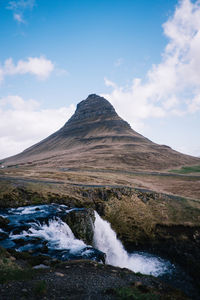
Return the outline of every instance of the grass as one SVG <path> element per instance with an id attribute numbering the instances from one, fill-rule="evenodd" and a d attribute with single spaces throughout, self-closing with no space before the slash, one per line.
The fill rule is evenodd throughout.
<path id="1" fill-rule="evenodd" d="M 106 292 L 109 294 L 111 294 L 115 295 L 117 299 L 124 300 L 156 300 L 160 299 L 159 295 L 157 295 L 153 293 L 150 291 L 149 292 L 147 291 L 143 292 L 138 289 L 134 287 L 120 287 L 122 288 L 110 289 Z"/>
<path id="2" fill-rule="evenodd" d="M 169 172 L 181 174 L 185 174 L 196 173 L 200 173 L 200 166 L 186 166 L 184 167 L 180 168 L 182 169 L 178 169 L 170 170 Z"/>
<path id="3" fill-rule="evenodd" d="M 36 270 L 28 269 L 24 270 L 13 267 L 3 267 L 5 268 L 0 268 L 0 284 L 2 284 L 11 281 L 20 280 L 24 280 L 33 279 L 36 273 L 37 273 Z"/>
<path id="4" fill-rule="evenodd" d="M 25 268 L 27 269 L 23 269 L 17 264 L 16 264 L 15 260 L 13 260 L 11 255 L 7 250 L 2 247 L 0 247 L 0 284 L 15 280 L 26 280 L 33 279 L 36 274 L 41 273 L 41 270 L 35 270 L 30 267 Z M 19 259 L 23 259 L 31 257 L 30 254 L 22 253 L 21 255 L 19 252 Z"/>
<path id="5" fill-rule="evenodd" d="M 43 280 L 38 282 L 37 282 L 34 289 L 34 293 L 38 296 L 44 296 L 47 292 L 47 285 L 45 281 Z"/>

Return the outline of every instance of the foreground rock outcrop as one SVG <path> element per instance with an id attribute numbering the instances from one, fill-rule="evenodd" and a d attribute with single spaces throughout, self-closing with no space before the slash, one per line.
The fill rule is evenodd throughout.
<path id="1" fill-rule="evenodd" d="M 173 288 L 151 276 L 145 276 L 140 274 L 136 274 L 126 269 L 122 269 L 108 265 L 99 264 L 96 262 L 85 260 L 64 262 L 64 263 L 48 261 L 41 258 L 36 258 L 35 261 L 28 256 L 23 256 L 22 254 L 14 252 L 10 253 L 0 247 L 0 293 L 1 299 L 27 299 L 31 300 L 40 299 L 59 300 L 68 298 L 76 300 L 101 299 L 109 300 L 120 299 L 143 299 L 184 300 L 189 299 L 183 293 Z"/>

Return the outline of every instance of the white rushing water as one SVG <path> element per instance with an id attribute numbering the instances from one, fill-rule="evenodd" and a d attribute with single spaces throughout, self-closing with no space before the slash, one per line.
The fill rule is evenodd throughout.
<path id="1" fill-rule="evenodd" d="M 65 223 L 59 218 L 57 218 L 53 220 L 49 220 L 48 224 L 42 223 L 44 224 L 42 224 L 38 222 L 31 223 L 31 228 L 27 231 L 23 231 L 22 233 L 13 235 L 13 234 L 10 235 L 11 239 L 15 239 L 25 237 L 27 236 L 32 237 L 37 237 L 45 240 L 48 241 L 48 247 L 51 249 L 70 249 L 70 252 L 74 252 L 78 251 L 82 249 L 86 246 L 84 242 L 81 240 L 76 239 L 69 226 Z"/>
<path id="2" fill-rule="evenodd" d="M 158 257 L 145 253 L 140 252 L 129 254 L 124 248 L 121 242 L 117 238 L 115 233 L 108 222 L 104 220 L 95 211 L 94 241 L 94 247 L 106 254 L 106 263 L 115 266 L 124 267 L 136 272 L 158 276 L 169 272 L 174 268 L 169 262 Z M 29 224 L 30 228 L 17 234 L 10 233 L 10 239 L 14 241 L 21 238 L 27 241 L 27 246 L 20 246 L 19 251 L 26 251 L 29 244 L 31 248 L 35 246 L 34 241 L 31 247 L 31 238 L 38 238 L 42 241 L 45 241 L 48 248 L 53 251 L 57 250 L 59 251 L 66 250 L 73 255 L 85 255 L 84 259 L 93 251 L 91 246 L 86 245 L 82 240 L 76 239 L 70 227 L 58 217 L 55 217 L 47 222 L 40 223 L 39 221 L 35 221 Z M 12 215 L 24 216 L 26 221 L 27 217 L 28 216 L 36 214 L 38 215 L 47 214 L 49 209 L 50 210 L 59 212 L 68 207 L 65 206 L 58 206 L 54 205 L 52 206 L 44 205 L 42 206 L 34 206 L 12 209 L 10 211 Z M 70 209 L 66 212 L 69 213 Z"/>
<path id="3" fill-rule="evenodd" d="M 67 206 L 62 204 L 63 205 L 58 205 L 53 203 L 50 205 L 46 204 L 42 205 L 33 205 L 23 207 L 13 208 L 9 209 L 9 213 L 11 213 L 17 215 L 21 215 L 34 214 L 39 211 L 41 211 L 41 213 L 49 212 L 49 209 L 52 208 L 56 211 L 59 212 L 63 210 L 61 209 L 67 209 L 67 210 L 66 212 L 68 213 L 74 209 L 68 209 L 67 208 Z"/>
<path id="4" fill-rule="evenodd" d="M 112 229 L 109 223 L 102 219 L 95 211 L 95 215 L 96 221 L 95 219 L 94 240 L 94 244 L 96 248 L 106 253 L 106 263 L 110 264 L 114 266 L 123 267 L 127 268 L 135 272 L 139 272 L 145 274 L 151 275 L 158 276 L 170 271 L 173 267 L 169 262 L 158 257 L 145 253 L 140 253 L 128 254 L 124 248 L 121 242 L 117 239 L 116 234 Z"/>

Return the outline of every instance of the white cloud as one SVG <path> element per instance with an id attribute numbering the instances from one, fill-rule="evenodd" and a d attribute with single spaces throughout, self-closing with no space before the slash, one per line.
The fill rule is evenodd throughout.
<path id="1" fill-rule="evenodd" d="M 20 23 L 25 23 L 25 21 L 23 19 L 22 15 L 18 13 L 14 13 L 13 17 L 14 19 L 15 20 Z"/>
<path id="2" fill-rule="evenodd" d="M 2 81 L 4 77 L 3 70 L 1 68 L 0 66 L 0 84 L 1 82 Z"/>
<path id="3" fill-rule="evenodd" d="M 7 59 L 2 67 L 0 67 L 0 80 L 3 80 L 4 77 L 10 75 L 23 74 L 27 74 L 27 73 L 35 75 L 38 79 L 43 80 L 48 78 L 51 73 L 54 69 L 54 65 L 51 61 L 47 59 L 43 56 L 39 56 L 41 57 L 30 57 L 26 60 L 19 60 L 15 65 L 13 62 L 12 58 Z"/>
<path id="4" fill-rule="evenodd" d="M 65 123 L 75 110 L 75 106 L 73 104 L 68 107 L 62 107 L 55 109 L 41 109 L 40 104 L 36 101 L 31 99 L 29 100 L 25 100 L 19 96 L 14 95 L 3 98 L 0 99 L 0 159 L 16 154 L 20 152 L 26 148 L 38 142 L 52 133 L 59 129 Z"/>
<path id="5" fill-rule="evenodd" d="M 174 13 L 163 26 L 164 33 L 168 39 L 168 43 L 162 54 L 162 60 L 160 64 L 154 66 L 148 71 L 144 80 L 137 78 L 134 79 L 131 86 L 127 87 L 120 87 L 106 78 L 105 84 L 112 87 L 112 91 L 104 96 L 114 105 L 121 116 L 128 120 L 131 125 L 136 126 L 133 128 L 141 127 L 145 118 L 162 117 L 169 115 L 175 115 L 182 116 L 190 113 L 194 113 L 200 110 L 200 1 L 191 2 L 190 0 L 183 0 L 179 2 Z"/>
<path id="6" fill-rule="evenodd" d="M 190 113 L 194 113 L 199 110 L 200 110 L 200 92 L 198 95 L 197 94 L 189 104 L 188 102 L 188 110 Z"/>
<path id="7" fill-rule="evenodd" d="M 18 0 L 16 1 L 9 1 L 8 4 L 7 9 L 11 10 L 13 12 L 13 16 L 14 20 L 18 22 L 19 23 L 26 23 L 24 19 L 24 14 L 26 10 L 30 10 L 29 11 L 33 9 L 35 5 L 35 0 Z"/>
<path id="8" fill-rule="evenodd" d="M 15 1 L 9 1 L 8 4 L 7 8 L 11 10 L 15 10 L 20 9 L 24 10 L 25 9 L 33 9 L 33 8 L 35 5 L 35 0 L 17 0 Z"/>
<path id="9" fill-rule="evenodd" d="M 161 106 L 156 105 L 152 102 L 148 102 L 147 98 L 149 91 L 148 87 L 144 88 L 141 85 L 141 80 L 136 78 L 133 82 L 132 86 L 129 88 L 118 87 L 113 83 L 111 81 L 105 80 L 106 85 L 113 87 L 113 91 L 109 94 L 102 95 L 111 102 L 121 117 L 128 121 L 133 128 L 140 131 L 142 130 L 144 125 L 142 120 L 143 120 L 149 117 L 161 117 L 165 116 L 165 111 Z"/>

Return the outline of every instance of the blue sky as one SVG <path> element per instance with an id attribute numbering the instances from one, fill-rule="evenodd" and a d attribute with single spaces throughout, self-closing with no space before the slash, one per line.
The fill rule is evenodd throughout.
<path id="1" fill-rule="evenodd" d="M 14 154 L 37 142 L 62 126 L 74 111 L 76 104 L 86 98 L 88 94 L 93 93 L 104 95 L 114 106 L 119 114 L 130 123 L 133 128 L 154 141 L 161 144 L 166 144 L 182 152 L 200 156 L 200 141 L 199 136 L 200 118 L 200 1 L 129 0 L 73 1 L 61 0 L 57 1 L 35 0 L 0 1 L 0 158 Z"/>

